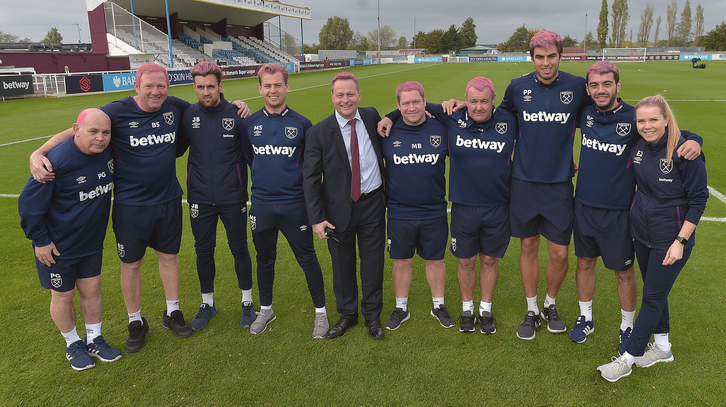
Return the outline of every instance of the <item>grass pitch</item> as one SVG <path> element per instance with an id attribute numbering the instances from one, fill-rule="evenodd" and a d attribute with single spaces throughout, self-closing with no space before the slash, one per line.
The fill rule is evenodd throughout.
<path id="1" fill-rule="evenodd" d="M 274 307 L 277 318 L 261 336 L 239 329 L 240 298 L 223 229 L 218 232 L 216 303 L 219 311 L 206 328 L 187 339 L 178 339 L 160 325 L 165 300 L 152 251 L 143 266 L 142 311 L 152 327 L 144 350 L 82 373 L 71 370 L 63 355 L 63 342 L 48 313 L 50 292 L 39 286 L 31 246 L 20 229 L 16 198 L 28 178 L 28 155 L 45 141 L 44 137 L 68 128 L 82 108 L 96 107 L 130 94 L 126 93 L 3 102 L 0 108 L 0 223 L 3 233 L 0 255 L 7 313 L 0 323 L 0 405 L 10 405 L 440 405 L 726 405 L 722 366 L 726 359 L 723 327 L 715 316 L 726 315 L 726 296 L 723 291 L 725 223 L 703 220 L 698 228 L 698 245 L 670 295 L 674 362 L 635 370 L 632 375 L 614 384 L 601 379 L 595 368 L 616 354 L 620 316 L 614 274 L 598 264 L 598 283 L 594 303 L 596 330 L 584 344 L 573 344 L 565 334 L 551 334 L 542 328 L 534 341 L 519 341 L 514 333 L 527 310 L 518 266 L 519 242 L 513 239 L 501 266 L 494 302 L 497 330 L 496 335 L 460 334 L 457 329 L 443 329 L 428 313 L 431 301 L 421 259 L 416 258 L 409 302 L 412 318 L 395 332 L 386 331 L 383 341 L 371 341 L 362 323 L 334 342 L 311 339 L 314 312 L 303 274 L 282 236 L 279 243 Z M 707 70 L 692 70 L 689 62 L 621 63 L 622 98 L 632 105 L 648 94 L 662 93 L 672 103 L 680 126 L 703 136 L 710 186 L 726 193 L 725 141 L 721 134 L 726 125 L 722 84 L 726 76 L 726 63 L 712 62 Z M 424 84 L 428 101 L 439 102 L 452 97 L 462 99 L 466 83 L 474 76 L 486 76 L 494 81 L 499 103 L 510 80 L 532 70 L 531 63 L 388 65 L 350 69 L 360 78 L 363 106 L 376 106 L 382 115 L 395 108 L 395 85 L 414 79 Z M 109 227 L 103 266 L 104 336 L 111 345 L 123 349 L 127 319 L 120 287 L 120 264 L 114 250 L 115 240 Z M 288 105 L 316 123 L 333 112 L 329 84 L 335 71 L 291 75 Z M 189 221 L 185 216 L 180 262 L 182 266 L 181 307 L 188 321 L 193 317 L 201 300 Z M 557 298 L 558 308 L 569 329 L 579 314 L 575 284 L 575 256 L 571 248 L 570 271 Z M 226 98 L 247 100 L 253 111 L 263 106 L 255 78 L 223 82 Z M 323 241 L 315 243 L 325 279 L 330 324 L 337 320 L 329 254 Z M 454 316 L 461 311 L 455 258 L 447 254 L 446 302 Z M 391 277 L 384 282 L 384 323 L 395 306 Z M 726 218 L 726 204 L 712 195 L 705 217 Z M 190 85 L 172 88 L 170 93 L 191 101 L 197 101 Z M 589 63 L 562 63 L 562 70 L 583 76 Z M 178 160 L 178 178 L 184 187 L 186 158 Z M 543 243 L 540 257 L 543 276 L 547 258 Z M 545 294 L 544 275 L 539 286 L 540 305 Z M 83 331 L 82 319 L 78 314 L 78 330 Z M 387 276 L 393 264 L 386 262 Z"/>

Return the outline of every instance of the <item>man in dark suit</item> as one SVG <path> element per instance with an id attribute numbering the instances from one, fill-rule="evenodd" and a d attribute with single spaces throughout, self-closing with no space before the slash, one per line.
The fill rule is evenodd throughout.
<path id="1" fill-rule="evenodd" d="M 308 217 L 315 233 L 321 239 L 328 239 L 328 246 L 332 261 L 334 290 L 340 319 L 327 333 L 326 338 L 331 339 L 341 336 L 351 327 L 358 323 L 358 291 L 356 269 L 356 238 L 360 255 L 360 274 L 362 289 L 361 309 L 371 339 L 382 339 L 383 331 L 379 318 L 382 308 L 382 291 L 385 239 L 385 214 L 386 200 L 384 192 L 385 177 L 380 145 L 376 133 L 376 126 L 381 118 L 374 107 L 359 108 L 360 94 L 357 77 L 347 72 L 341 72 L 335 76 L 332 82 L 332 99 L 336 112 L 307 130 L 303 169 L 304 192 Z"/>

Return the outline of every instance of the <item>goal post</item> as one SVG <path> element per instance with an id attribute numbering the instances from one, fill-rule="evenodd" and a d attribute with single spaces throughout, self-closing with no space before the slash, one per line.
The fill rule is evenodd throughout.
<path id="1" fill-rule="evenodd" d="M 602 53 L 602 59 L 607 61 L 614 62 L 644 62 L 646 59 L 646 48 L 603 48 Z"/>

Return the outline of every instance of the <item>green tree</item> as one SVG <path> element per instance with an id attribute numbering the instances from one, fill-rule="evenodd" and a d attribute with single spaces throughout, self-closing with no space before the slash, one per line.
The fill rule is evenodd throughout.
<path id="1" fill-rule="evenodd" d="M 690 0 L 686 0 L 686 3 L 681 14 L 680 21 L 677 26 L 677 33 L 684 43 L 684 45 L 688 45 L 692 40 L 692 17 L 690 4 Z"/>
<path id="2" fill-rule="evenodd" d="M 63 40 L 63 38 L 56 27 L 52 27 L 48 32 L 43 40 L 39 41 L 42 43 L 51 44 L 61 44 Z"/>
<path id="3" fill-rule="evenodd" d="M 472 17 L 467 17 L 459 30 L 459 34 L 460 44 L 459 48 L 467 48 L 475 46 L 478 38 L 476 34 L 476 26 Z"/>
<path id="4" fill-rule="evenodd" d="M 578 45 L 585 48 L 590 50 L 599 48 L 599 41 L 597 41 L 592 32 L 588 32 L 585 37 L 584 44 L 581 41 Z"/>
<path id="5" fill-rule="evenodd" d="M 14 43 L 19 42 L 23 43 L 30 42 L 34 42 L 29 38 L 25 38 L 21 40 L 20 40 L 18 36 L 0 31 L 0 43 Z"/>
<path id="6" fill-rule="evenodd" d="M 670 4 L 667 5 L 667 16 L 666 20 L 667 40 L 667 46 L 670 46 L 672 38 L 675 36 L 676 28 L 677 4 L 677 0 L 672 0 Z"/>
<path id="7" fill-rule="evenodd" d="M 525 25 L 520 26 L 522 27 L 517 28 L 511 37 L 507 41 L 503 50 L 499 50 L 506 52 L 525 52 L 529 50 L 529 42 L 532 36 L 525 26 Z"/>
<path id="8" fill-rule="evenodd" d="M 436 54 L 441 52 L 439 48 L 439 39 L 444 33 L 444 31 L 440 29 L 435 29 L 427 33 L 419 31 L 414 37 L 415 43 L 415 47 L 418 49 L 425 49 L 432 53 Z"/>
<path id="9" fill-rule="evenodd" d="M 704 24 L 703 7 L 699 4 L 696 9 L 696 15 L 694 19 L 694 31 L 693 29 L 694 39 L 693 46 L 699 46 L 704 30 Z"/>
<path id="10" fill-rule="evenodd" d="M 313 43 L 312 45 L 305 44 L 304 47 L 304 53 L 307 54 L 317 54 L 320 48 L 321 47 L 317 44 Z"/>
<path id="11" fill-rule="evenodd" d="M 383 25 L 380 28 L 381 37 L 380 35 L 380 42 L 381 50 L 385 50 L 392 49 L 397 43 L 397 39 L 395 30 L 389 25 Z M 367 33 L 368 42 L 373 48 L 371 49 L 378 50 L 378 30 L 377 28 Z"/>
<path id="12" fill-rule="evenodd" d="M 719 51 L 726 51 L 726 21 L 718 25 L 712 30 L 702 37 L 701 43 L 705 48 L 706 50 Z"/>
<path id="13" fill-rule="evenodd" d="M 348 49 L 351 43 L 354 34 L 350 26 L 347 18 L 342 18 L 338 16 L 334 16 L 329 18 L 324 26 L 320 30 L 319 35 L 320 49 L 326 49 L 335 50 Z"/>
<path id="14" fill-rule="evenodd" d="M 373 50 L 372 45 L 369 41 L 367 37 L 362 35 L 359 31 L 356 31 L 351 42 L 350 47 L 358 51 L 362 51 Z M 377 42 L 375 48 L 377 50 Z"/>
<path id="15" fill-rule="evenodd" d="M 407 40 L 405 36 L 400 36 L 398 42 L 398 49 L 406 49 L 408 48 L 408 44 Z"/>
<path id="16" fill-rule="evenodd" d="M 600 49 L 607 47 L 608 27 L 608 9 L 607 0 L 602 0 L 602 4 L 601 9 L 599 16 L 599 23 L 596 31 Z"/>
<path id="17" fill-rule="evenodd" d="M 650 4 L 647 4 L 642 14 L 640 15 L 641 21 L 637 35 L 638 46 L 643 47 L 647 46 L 650 33 L 653 23 L 654 6 Z"/>
<path id="18" fill-rule="evenodd" d="M 457 28 L 453 23 L 446 32 L 439 38 L 439 49 L 441 53 L 447 53 L 452 50 L 456 50 L 459 49 L 460 41 Z"/>
<path id="19" fill-rule="evenodd" d="M 566 35 L 562 40 L 562 47 L 565 48 L 575 48 L 579 46 L 579 44 L 577 40 L 572 38 L 568 35 Z"/>
<path id="20" fill-rule="evenodd" d="M 612 6 L 612 24 L 611 43 L 613 47 L 621 47 L 625 39 L 626 29 L 629 19 L 628 7 L 627 0 L 614 0 Z"/>

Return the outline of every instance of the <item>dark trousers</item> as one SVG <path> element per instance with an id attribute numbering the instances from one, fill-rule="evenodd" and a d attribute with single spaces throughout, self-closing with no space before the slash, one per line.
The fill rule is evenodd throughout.
<path id="1" fill-rule="evenodd" d="M 250 210 L 251 231 L 256 251 L 258 285 L 261 305 L 266 306 L 272 305 L 278 232 L 282 232 L 289 244 L 300 266 L 305 274 L 308 287 L 315 307 L 320 308 L 325 307 L 325 295 L 322 271 L 315 252 L 312 230 L 308 223 L 304 201 L 295 203 L 279 205 L 266 205 L 254 204 Z"/>
<path id="2" fill-rule="evenodd" d="M 683 258 L 672 265 L 662 266 L 667 250 L 650 248 L 636 240 L 634 242 L 635 252 L 641 272 L 643 283 L 642 304 L 631 335 L 626 347 L 626 351 L 633 356 L 643 356 L 652 334 L 660 334 L 669 333 L 669 319 L 668 296 L 678 275 L 685 265 L 691 254 L 692 248 L 684 249 Z"/>
<path id="3" fill-rule="evenodd" d="M 195 247 L 197 258 L 197 270 L 202 293 L 214 293 L 214 281 L 216 274 L 214 255 L 216 244 L 218 218 L 221 219 L 226 230 L 229 247 L 234 258 L 234 265 L 238 280 L 239 289 L 248 290 L 252 288 L 252 269 L 251 260 L 247 244 L 247 212 L 245 203 L 230 205 L 217 205 L 197 204 L 189 202 L 190 210 L 191 226 L 195 241 Z"/>
<path id="4" fill-rule="evenodd" d="M 378 319 L 382 310 L 383 298 L 382 294 L 384 259 L 385 243 L 385 213 L 386 201 L 385 194 L 379 189 L 364 200 L 352 204 L 350 221 L 345 231 L 336 231 L 335 236 L 340 242 L 328 238 L 328 246 L 332 261 L 334 289 L 337 305 L 337 309 L 341 317 L 354 321 L 358 320 L 358 295 L 357 272 L 356 241 L 360 259 L 360 275 L 362 296 L 361 303 L 361 312 L 366 320 Z"/>

